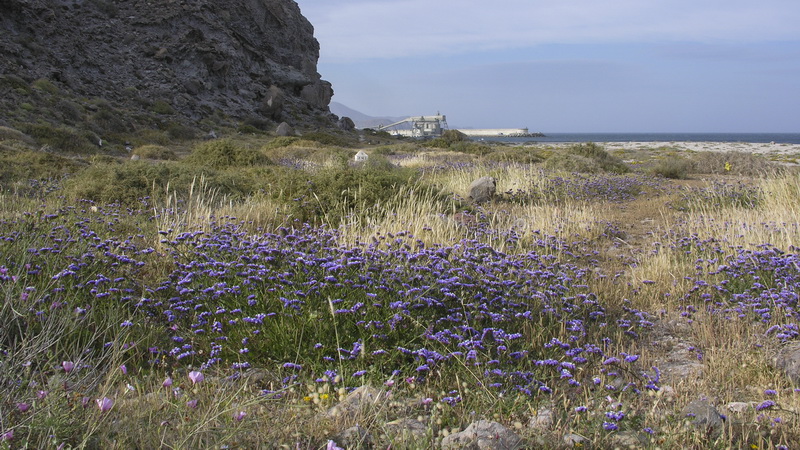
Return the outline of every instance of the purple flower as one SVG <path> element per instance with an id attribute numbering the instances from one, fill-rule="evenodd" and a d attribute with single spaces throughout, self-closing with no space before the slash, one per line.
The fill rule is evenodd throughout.
<path id="1" fill-rule="evenodd" d="M 332 440 L 329 440 L 327 441 L 326 450 L 345 450 L 342 448 L 337 446 L 336 442 Z"/>
<path id="2" fill-rule="evenodd" d="M 240 411 L 234 414 L 234 420 L 238 422 L 242 421 L 247 414 L 245 411 Z"/>
<path id="3" fill-rule="evenodd" d="M 172 378 L 168 376 L 162 383 L 162 386 L 165 387 L 171 387 L 173 383 L 173 382 Z"/>
<path id="4" fill-rule="evenodd" d="M 756 406 L 756 410 L 758 411 L 762 411 L 763 410 L 768 409 L 776 405 L 776 403 L 775 402 L 771 400 L 767 400 Z"/>
<path id="5" fill-rule="evenodd" d="M 764 391 L 764 394 L 770 396 L 777 395 L 777 391 L 772 389 L 768 389 Z"/>
<path id="6" fill-rule="evenodd" d="M 119 367 L 121 371 L 124 375 L 127 375 L 128 371 L 126 365 L 122 364 L 124 365 L 120 365 L 120 367 Z"/>
<path id="7" fill-rule="evenodd" d="M 48 391 L 42 390 L 38 390 L 36 396 L 37 394 L 37 398 L 41 400 L 47 397 L 48 393 Z"/>
<path id="8" fill-rule="evenodd" d="M 96 402 L 98 406 L 98 407 L 102 412 L 106 412 L 110 410 L 113 406 L 114 402 L 113 400 L 107 397 L 103 397 L 102 399 L 97 399 Z"/>
<path id="9" fill-rule="evenodd" d="M 587 411 L 587 407 L 585 406 L 579 406 L 575 408 L 575 412 L 583 412 Z"/>
<path id="10" fill-rule="evenodd" d="M 62 363 L 62 367 L 65 372 L 67 373 L 71 372 L 74 368 L 75 364 L 71 361 L 63 361 Z"/>
<path id="11" fill-rule="evenodd" d="M 28 411 L 30 407 L 30 404 L 24 402 L 20 402 L 16 405 L 18 409 L 18 410 L 23 413 Z"/>
<path id="12" fill-rule="evenodd" d="M 194 409 L 197 407 L 198 401 L 197 399 L 193 399 L 186 402 L 186 405 L 190 408 Z"/>
<path id="13" fill-rule="evenodd" d="M 0 441 L 10 441 L 14 439 L 14 430 L 12 429 L 0 435 Z"/>
<path id="14" fill-rule="evenodd" d="M 619 428 L 617 424 L 612 422 L 603 422 L 603 428 L 607 431 L 615 431 Z"/>
<path id="15" fill-rule="evenodd" d="M 188 375 L 189 379 L 191 380 L 193 384 L 196 384 L 201 382 L 204 380 L 204 376 L 201 372 L 197 371 L 190 371 Z"/>

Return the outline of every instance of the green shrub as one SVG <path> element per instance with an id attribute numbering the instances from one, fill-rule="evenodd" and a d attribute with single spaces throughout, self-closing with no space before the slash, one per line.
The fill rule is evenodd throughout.
<path id="1" fill-rule="evenodd" d="M 250 148 L 244 147 L 229 139 L 219 139 L 204 142 L 196 146 L 191 155 L 187 158 L 187 162 L 201 166 L 219 169 L 235 166 L 252 166 L 270 164 L 269 158 L 261 151 Z"/>
<path id="2" fill-rule="evenodd" d="M 0 141 L 7 140 L 15 140 L 19 141 L 30 142 L 30 138 L 20 131 L 13 128 L 8 127 L 0 126 Z"/>
<path id="3" fill-rule="evenodd" d="M 133 153 L 144 159 L 169 160 L 177 160 L 177 155 L 172 149 L 159 145 L 145 145 L 135 149 Z"/>
<path id="4" fill-rule="evenodd" d="M 169 122 L 165 129 L 168 135 L 171 139 L 180 140 L 193 140 L 196 136 L 196 130 L 193 128 L 182 124 L 177 122 Z"/>
<path id="5" fill-rule="evenodd" d="M 550 157 L 545 160 L 544 165 L 548 170 L 566 172 L 596 173 L 601 170 L 600 166 L 593 160 L 587 157 L 570 153 L 558 152 L 554 152 Z"/>
<path id="6" fill-rule="evenodd" d="M 37 90 L 43 91 L 53 95 L 58 94 L 59 90 L 50 80 L 43 78 L 35 80 L 32 84 L 32 87 Z"/>
<path id="7" fill-rule="evenodd" d="M 263 148 L 265 150 L 287 147 L 300 140 L 296 137 L 286 136 L 280 136 L 275 138 L 266 144 Z"/>
<path id="8" fill-rule="evenodd" d="M 671 157 L 665 158 L 657 162 L 655 166 L 650 171 L 655 175 L 670 179 L 687 179 L 692 166 L 690 161 L 681 157 L 673 156 Z"/>
<path id="9" fill-rule="evenodd" d="M 571 154 L 590 159 L 604 171 L 615 173 L 626 173 L 631 169 L 620 159 L 610 154 L 600 145 L 593 143 L 581 143 L 569 147 L 568 152 Z"/>
<path id="10" fill-rule="evenodd" d="M 17 128 L 35 139 L 41 145 L 47 145 L 58 151 L 77 153 L 84 153 L 96 151 L 96 141 L 94 136 L 90 133 L 84 132 L 82 133 L 72 128 L 64 127 L 58 127 L 50 124 L 44 123 L 31 124 L 31 123 L 18 124 Z"/>
<path id="11" fill-rule="evenodd" d="M 30 180 L 58 179 L 79 169 L 79 163 L 73 159 L 49 153 L 34 151 L 0 151 L 0 184 L 7 187 L 16 182 L 26 182 Z"/>
<path id="12" fill-rule="evenodd" d="M 151 105 L 150 110 L 157 114 L 167 115 L 171 115 L 175 113 L 174 109 L 170 104 L 163 100 L 157 100 Z"/>
<path id="13" fill-rule="evenodd" d="M 540 150 L 529 147 L 513 147 L 495 151 L 485 155 L 485 159 L 489 161 L 510 162 L 524 164 L 530 164 L 541 163 L 550 155 Z"/>
<path id="14" fill-rule="evenodd" d="M 700 152 L 691 156 L 692 168 L 694 173 L 707 174 L 728 174 L 746 176 L 762 176 L 776 173 L 786 169 L 782 166 L 769 160 L 762 155 L 742 152 Z"/>
<path id="15" fill-rule="evenodd" d="M 313 141 L 328 146 L 351 147 L 355 144 L 355 140 L 352 137 L 322 132 L 310 132 L 302 135 L 302 139 Z"/>
<path id="16" fill-rule="evenodd" d="M 438 148 L 450 148 L 453 144 L 462 142 L 466 142 L 470 141 L 469 137 L 462 133 L 456 130 L 445 130 L 440 137 L 431 140 L 428 144 L 429 147 Z"/>

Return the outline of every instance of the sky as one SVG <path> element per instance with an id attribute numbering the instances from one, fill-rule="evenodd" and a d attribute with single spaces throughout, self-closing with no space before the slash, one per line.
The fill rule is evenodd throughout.
<path id="1" fill-rule="evenodd" d="M 800 0 L 296 0 L 304 16 L 312 23 L 321 48 L 317 71 L 334 86 L 334 101 L 371 116 L 393 116 L 446 114 L 449 127 L 498 128 L 526 127 L 535 132 L 800 132 Z"/>

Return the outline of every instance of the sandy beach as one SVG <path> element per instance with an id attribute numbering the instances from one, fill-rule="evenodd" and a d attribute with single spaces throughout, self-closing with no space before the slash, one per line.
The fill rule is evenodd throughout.
<path id="1" fill-rule="evenodd" d="M 665 148 L 679 150 L 700 152 L 704 151 L 713 152 L 743 152 L 768 155 L 791 155 L 800 154 L 800 144 L 768 143 L 726 142 L 691 142 L 679 141 L 677 142 L 607 142 L 601 143 L 608 151 L 619 150 L 635 150 Z"/>

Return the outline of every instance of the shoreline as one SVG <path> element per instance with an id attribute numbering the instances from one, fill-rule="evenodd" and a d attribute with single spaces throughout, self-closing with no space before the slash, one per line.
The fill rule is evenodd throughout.
<path id="1" fill-rule="evenodd" d="M 643 141 L 627 141 L 623 142 L 596 142 L 608 151 L 621 150 L 656 150 L 661 149 L 670 150 L 700 152 L 740 152 L 767 155 L 800 155 L 800 144 L 778 143 L 721 142 L 705 141 L 701 142 L 687 141 L 661 141 L 657 142 Z M 574 142 L 565 142 L 561 143 L 549 142 L 547 143 L 524 143 L 523 146 L 543 146 L 562 147 L 578 144 Z"/>

